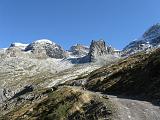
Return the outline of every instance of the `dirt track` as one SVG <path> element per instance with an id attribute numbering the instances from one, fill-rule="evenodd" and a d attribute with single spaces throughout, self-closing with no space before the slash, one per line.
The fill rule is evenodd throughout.
<path id="1" fill-rule="evenodd" d="M 136 100 L 124 98 L 122 98 L 115 96 L 111 95 L 107 95 L 107 96 L 112 103 L 115 104 L 116 112 L 117 110 L 116 114 L 117 114 L 114 119 L 115 120 L 160 120 L 160 106 L 156 106 L 149 102 L 145 101 Z M 97 92 L 95 93 L 101 96 L 105 95 L 100 93 L 101 92 Z M 94 92 L 86 90 L 84 91 L 86 92 L 94 93 Z M 74 88 L 79 89 L 77 88 L 81 89 L 82 88 L 76 87 Z M 85 90 L 81 90 L 83 91 Z"/>
<path id="2" fill-rule="evenodd" d="M 118 118 L 115 120 L 160 120 L 160 108 L 159 106 L 155 106 L 152 104 L 148 102 L 144 101 L 135 100 L 123 98 L 118 98 L 115 96 L 113 96 L 109 95 L 110 100 L 119 108 L 117 108 L 118 110 Z"/>

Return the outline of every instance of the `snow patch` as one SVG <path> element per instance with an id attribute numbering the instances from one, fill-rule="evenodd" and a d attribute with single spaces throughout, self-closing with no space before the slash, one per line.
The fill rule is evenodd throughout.
<path id="1" fill-rule="evenodd" d="M 18 43 L 12 43 L 12 46 L 17 47 L 24 47 L 28 46 L 28 44 Z"/>
<path id="2" fill-rule="evenodd" d="M 54 44 L 55 46 L 55 43 L 50 40 L 46 39 L 39 39 L 41 40 L 36 40 L 35 43 L 46 44 L 44 43 Z"/>
<path id="3" fill-rule="evenodd" d="M 8 48 L 0 48 L 0 53 L 4 53 Z"/>

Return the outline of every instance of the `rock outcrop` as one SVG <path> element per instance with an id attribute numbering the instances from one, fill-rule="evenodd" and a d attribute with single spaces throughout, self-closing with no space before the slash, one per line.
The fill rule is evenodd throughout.
<path id="1" fill-rule="evenodd" d="M 9 58 L 12 57 L 21 57 L 26 58 L 27 57 L 24 53 L 23 51 L 22 53 L 22 49 L 18 47 L 10 47 L 6 50 L 4 55 Z M 28 57 L 29 57 L 29 56 L 28 55 Z"/>
<path id="2" fill-rule="evenodd" d="M 25 58 L 30 56 L 26 54 L 25 55 L 24 51 L 28 44 L 16 43 L 12 43 L 9 48 L 8 48 L 4 51 L 4 55 L 7 57 L 24 57 Z"/>
<path id="3" fill-rule="evenodd" d="M 90 50 L 88 55 L 89 57 L 89 61 L 92 62 L 96 61 L 96 59 L 98 59 L 100 57 L 104 57 L 109 54 L 112 54 L 113 52 L 113 48 L 110 46 L 106 46 L 105 41 L 103 40 L 96 41 L 92 40 L 90 47 Z"/>

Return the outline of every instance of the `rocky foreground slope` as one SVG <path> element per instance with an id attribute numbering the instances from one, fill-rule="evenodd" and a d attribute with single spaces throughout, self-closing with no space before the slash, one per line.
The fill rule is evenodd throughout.
<path id="1" fill-rule="evenodd" d="M 33 100 L 29 100 L 25 102 L 20 106 L 16 108 L 12 111 L 3 116 L 2 119 L 6 120 L 14 120 L 18 119 L 31 120 L 77 120 L 82 119 L 86 120 L 90 119 L 94 120 L 99 119 L 111 119 L 112 117 L 112 112 L 113 108 L 111 102 L 107 99 L 104 97 L 91 92 L 84 91 L 79 88 L 69 87 L 58 87 L 60 88 L 55 88 L 45 89 L 41 90 L 36 93 L 36 98 Z"/>

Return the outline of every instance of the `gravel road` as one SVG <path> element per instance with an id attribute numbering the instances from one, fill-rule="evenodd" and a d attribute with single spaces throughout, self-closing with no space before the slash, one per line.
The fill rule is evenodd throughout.
<path id="1" fill-rule="evenodd" d="M 115 96 L 109 95 L 110 100 L 115 104 L 118 110 L 117 109 L 118 113 L 118 118 L 115 120 L 160 120 L 160 108 L 159 106 L 155 106 L 152 104 L 148 102 L 144 101 L 135 100 L 123 98 L 119 98 Z"/>

